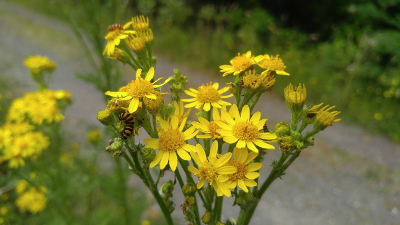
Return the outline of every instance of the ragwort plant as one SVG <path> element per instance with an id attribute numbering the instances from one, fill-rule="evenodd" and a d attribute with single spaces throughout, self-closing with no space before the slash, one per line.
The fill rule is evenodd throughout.
<path id="1" fill-rule="evenodd" d="M 97 118 L 103 125 L 112 127 L 115 132 L 115 136 L 106 148 L 114 157 L 123 157 L 129 165 L 129 169 L 140 178 L 151 192 L 159 205 L 168 224 L 173 224 L 171 213 L 174 209 L 172 195 L 174 184 L 171 180 L 162 185 L 158 186 L 159 179 L 168 169 L 174 172 L 185 199 L 181 207 L 186 220 L 195 225 L 206 224 L 222 224 L 221 216 L 224 197 L 235 197 L 235 204 L 241 208 L 237 219 L 225 223 L 243 225 L 249 224 L 257 205 L 272 182 L 284 175 L 286 170 L 300 155 L 302 151 L 313 144 L 315 134 L 341 120 L 336 118 L 340 111 L 332 111 L 333 107 L 319 105 L 308 107 L 305 103 L 307 93 L 305 85 L 294 86 L 290 84 L 284 91 L 286 104 L 292 115 L 288 122 L 279 122 L 273 131 L 266 126 L 267 119 L 262 116 L 261 112 L 252 112 L 263 93 L 271 91 L 275 82 L 281 75 L 288 76 L 285 64 L 279 56 L 265 55 L 254 56 L 250 51 L 244 54 L 239 54 L 230 61 L 230 65 L 220 65 L 223 76 L 231 76 L 234 80 L 221 88 L 219 83 L 211 82 L 196 88 L 186 88 L 187 78 L 176 69 L 173 76 L 164 80 L 160 78 L 155 79 L 154 67 L 157 59 L 152 56 L 154 41 L 153 33 L 149 27 L 149 19 L 139 15 L 124 25 L 111 25 L 105 38 L 107 42 L 104 52 L 110 58 L 131 66 L 136 72 L 136 78 L 118 90 L 108 90 L 105 94 L 112 97 L 104 110 L 98 112 Z M 276 149 L 271 143 L 277 143 L 281 152 L 281 157 L 272 163 L 272 170 L 265 180 L 259 180 L 259 171 L 268 150 Z M 151 137 L 144 139 L 144 143 L 136 143 L 135 136 L 141 135 L 138 128 L 142 128 Z M 189 121 L 189 114 L 194 107 L 197 112 L 197 121 Z M 159 176 L 155 182 L 152 176 L 150 170 L 158 167 Z M 170 93 L 162 92 L 159 87 L 171 84 Z M 166 94 L 170 95 L 173 103 L 164 104 Z M 199 215 L 199 204 L 205 208 L 205 215 Z M 180 164 L 184 175 L 177 169 Z M 309 125 L 313 127 L 304 132 Z M 184 93 L 189 97 L 180 97 Z M 190 144 L 193 139 L 196 144 Z M 228 102 L 234 99 L 234 103 Z"/>

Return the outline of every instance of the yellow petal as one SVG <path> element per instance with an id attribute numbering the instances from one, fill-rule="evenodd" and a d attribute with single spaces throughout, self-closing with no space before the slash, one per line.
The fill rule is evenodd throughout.
<path id="1" fill-rule="evenodd" d="M 244 182 L 247 187 L 253 187 L 257 186 L 257 182 L 256 182 L 253 180 L 245 179 Z"/>
<path id="2" fill-rule="evenodd" d="M 241 148 L 247 147 L 246 146 L 246 141 L 242 140 L 239 140 L 236 146 L 236 147 Z"/>
<path id="3" fill-rule="evenodd" d="M 245 105 L 242 110 L 242 112 L 241 117 L 243 121 L 249 121 L 250 117 L 250 109 L 248 105 Z"/>
<path id="4" fill-rule="evenodd" d="M 185 144 L 181 147 L 185 150 L 191 152 L 197 152 L 197 148 L 194 146 L 189 144 Z"/>
<path id="5" fill-rule="evenodd" d="M 211 109 L 211 104 L 209 103 L 204 103 L 203 109 L 207 112 Z"/>
<path id="6" fill-rule="evenodd" d="M 248 153 L 248 156 L 245 162 L 243 163 L 246 165 L 258 156 L 258 153 L 253 152 L 249 152 L 251 153 Z"/>
<path id="7" fill-rule="evenodd" d="M 199 156 L 194 152 L 192 150 L 190 153 L 191 157 L 195 162 L 196 164 L 200 166 L 201 165 L 204 163 L 200 160 Z"/>
<path id="8" fill-rule="evenodd" d="M 227 153 L 217 160 L 217 161 L 214 166 L 217 167 L 219 167 L 225 165 L 230 159 L 232 155 L 233 154 L 229 152 Z"/>
<path id="9" fill-rule="evenodd" d="M 212 87 L 217 90 L 219 87 L 219 83 L 215 82 L 216 83 L 212 84 Z"/>
<path id="10" fill-rule="evenodd" d="M 162 157 L 163 153 L 163 151 L 159 151 L 156 155 L 156 156 L 150 164 L 149 167 L 152 168 L 156 166 L 160 161 Z"/>
<path id="11" fill-rule="evenodd" d="M 210 153 L 209 157 L 215 157 L 215 159 L 218 152 L 218 141 L 214 141 L 212 144 L 210 151 Z"/>
<path id="12" fill-rule="evenodd" d="M 123 97 L 127 96 L 127 92 L 114 92 L 108 91 L 104 93 L 106 94 L 105 95 L 111 96 L 114 97 Z"/>
<path id="13" fill-rule="evenodd" d="M 248 152 L 247 148 L 244 148 L 240 150 L 239 153 L 239 157 L 237 161 L 241 163 L 244 163 L 247 158 Z"/>
<path id="14" fill-rule="evenodd" d="M 188 170 L 192 173 L 194 174 L 198 174 L 199 172 L 199 170 L 192 166 L 188 166 Z"/>
<path id="15" fill-rule="evenodd" d="M 252 151 L 258 153 L 259 150 L 257 148 L 252 142 L 248 142 L 247 144 L 247 148 Z"/>
<path id="16" fill-rule="evenodd" d="M 261 117 L 261 113 L 258 111 L 255 113 L 254 113 L 250 120 L 252 122 L 255 124 L 257 124 Z"/>
<path id="17" fill-rule="evenodd" d="M 255 179 L 259 177 L 261 175 L 257 172 L 247 172 L 245 175 L 246 178 L 251 179 Z"/>
<path id="18" fill-rule="evenodd" d="M 148 72 L 145 78 L 145 80 L 150 81 L 151 81 L 152 78 L 153 80 L 154 74 L 154 67 L 151 67 Z"/>
<path id="19" fill-rule="evenodd" d="M 129 112 L 132 113 L 137 111 L 139 104 L 139 99 L 137 98 L 132 98 L 132 99 L 129 105 Z"/>
<path id="20" fill-rule="evenodd" d="M 248 192 L 248 188 L 246 186 L 244 181 L 242 180 L 238 180 L 238 185 L 243 191 L 247 193 Z"/>
<path id="21" fill-rule="evenodd" d="M 197 185 L 198 190 L 199 189 L 204 186 L 206 180 L 204 179 L 200 179 Z"/>
<path id="22" fill-rule="evenodd" d="M 257 139 L 254 141 L 254 145 L 255 144 L 260 147 L 266 149 L 275 149 L 275 147 L 273 145 L 265 143 L 265 142 L 259 139 Z"/>
<path id="23" fill-rule="evenodd" d="M 174 131 L 175 130 L 177 129 L 179 124 L 179 120 L 178 117 L 174 116 L 172 116 L 171 121 L 171 127 Z"/>
<path id="24" fill-rule="evenodd" d="M 250 172 L 253 172 L 258 170 L 262 168 L 261 167 L 264 165 L 261 163 L 253 163 L 247 166 L 247 170 Z"/>
<path id="25" fill-rule="evenodd" d="M 136 72 L 136 80 L 139 80 L 141 77 L 142 69 L 138 69 Z"/>
<path id="26" fill-rule="evenodd" d="M 182 158 L 184 160 L 189 161 L 191 158 L 189 154 L 184 150 L 181 148 L 180 147 L 177 151 L 178 154 L 180 158 Z"/>
<path id="27" fill-rule="evenodd" d="M 150 99 L 157 99 L 157 96 L 154 94 L 147 94 L 144 96 Z"/>
<path id="28" fill-rule="evenodd" d="M 142 140 L 146 143 L 145 148 L 149 148 L 158 149 L 159 147 L 159 139 L 149 138 Z"/>
<path id="29" fill-rule="evenodd" d="M 169 160 L 169 164 L 172 171 L 175 171 L 177 167 L 177 161 L 178 163 L 176 152 L 170 152 Z"/>
<path id="30" fill-rule="evenodd" d="M 170 152 L 165 151 L 163 154 L 160 164 L 160 169 L 164 169 L 165 167 L 168 163 L 169 158 L 170 154 Z"/>
<path id="31" fill-rule="evenodd" d="M 223 140 L 228 143 L 231 144 L 236 143 L 234 142 L 238 141 L 238 138 L 231 136 L 227 136 L 229 137 L 223 137 Z"/>
<path id="32" fill-rule="evenodd" d="M 225 166 L 221 167 L 217 169 L 217 173 L 222 174 L 229 175 L 227 174 L 232 174 L 236 172 L 237 172 L 237 168 L 234 166 Z"/>

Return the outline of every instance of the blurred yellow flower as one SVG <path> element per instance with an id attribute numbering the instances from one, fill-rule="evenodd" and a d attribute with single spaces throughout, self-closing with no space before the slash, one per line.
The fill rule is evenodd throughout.
<path id="1" fill-rule="evenodd" d="M 132 26 L 135 31 L 140 31 L 147 30 L 149 27 L 149 20 L 147 16 L 146 18 L 142 15 L 131 18 L 133 19 L 132 20 Z"/>
<path id="2" fill-rule="evenodd" d="M 335 119 L 336 116 L 342 112 L 338 111 L 334 111 L 330 112 L 331 109 L 335 108 L 335 106 L 328 107 L 330 106 L 328 105 L 319 110 L 316 116 L 316 122 L 324 127 L 331 126 L 334 124 L 332 123 L 341 121 L 341 119 Z"/>
<path id="3" fill-rule="evenodd" d="M 89 143 L 93 144 L 97 143 L 102 142 L 101 131 L 97 129 L 93 130 L 92 130 L 87 133 L 87 138 Z"/>
<path id="4" fill-rule="evenodd" d="M 46 188 L 42 186 L 40 191 L 39 191 L 32 187 L 27 191 L 23 193 L 20 193 L 18 199 L 16 200 L 16 204 L 21 211 L 29 211 L 33 214 L 37 214 L 36 213 L 41 211 L 45 208 L 47 203 L 47 199 L 44 193 L 48 192 L 47 191 Z"/>
<path id="5" fill-rule="evenodd" d="M 251 69 L 254 64 L 256 64 L 255 59 L 254 61 L 254 56 L 251 55 L 251 51 L 248 51 L 248 52 L 242 55 L 240 53 L 230 61 L 231 65 L 221 65 L 219 68 L 221 69 L 220 72 L 224 72 L 223 76 L 226 76 L 233 73 L 234 77 L 235 76 L 248 69 Z"/>
<path id="6" fill-rule="evenodd" d="M 38 55 L 36 56 L 29 56 L 26 60 L 25 58 L 24 65 L 27 66 L 30 70 L 30 72 L 34 74 L 38 74 L 42 72 L 43 71 L 47 71 L 51 72 L 56 66 L 56 64 L 52 61 L 46 57 L 45 57 Z"/>
<path id="7" fill-rule="evenodd" d="M 283 62 L 282 59 L 279 58 L 279 55 L 275 56 L 270 56 L 267 54 L 263 55 L 260 55 L 256 57 L 255 56 L 255 60 L 259 66 L 265 70 L 270 71 L 274 71 L 279 75 L 290 75 L 290 74 L 284 71 L 286 67 Z"/>
<path id="8" fill-rule="evenodd" d="M 116 24 L 109 26 L 109 31 L 105 37 L 105 39 L 107 42 L 106 46 L 103 52 L 103 55 L 108 54 L 106 55 L 111 56 L 114 52 L 115 46 L 119 45 L 121 39 L 125 39 L 129 34 L 133 34 L 137 32 L 133 30 L 127 30 L 130 26 L 133 23 L 131 22 L 132 21 L 128 22 L 122 26 L 118 24 Z"/>

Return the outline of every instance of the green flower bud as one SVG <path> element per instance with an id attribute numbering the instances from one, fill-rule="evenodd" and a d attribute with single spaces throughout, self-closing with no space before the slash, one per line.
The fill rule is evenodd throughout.
<path id="1" fill-rule="evenodd" d="M 313 146 L 314 144 L 314 139 L 315 138 L 311 137 L 305 140 L 307 141 L 305 142 L 307 145 L 308 146 Z"/>
<path id="2" fill-rule="evenodd" d="M 290 130 L 290 125 L 286 122 L 279 122 L 275 127 L 275 133 L 278 135 L 276 136 L 280 136 L 289 134 Z"/>
<path id="3" fill-rule="evenodd" d="M 153 161 L 156 155 L 156 153 L 154 149 L 150 148 L 144 148 L 141 150 L 143 161 L 143 162 L 148 164 L 149 163 Z"/>
<path id="4" fill-rule="evenodd" d="M 301 150 L 304 145 L 304 143 L 299 141 L 293 141 L 293 145 L 296 146 L 297 150 Z"/>
<path id="5" fill-rule="evenodd" d="M 195 205 L 196 203 L 196 198 L 193 196 L 187 196 L 186 195 L 185 200 L 186 205 L 190 207 Z"/>
<path id="6" fill-rule="evenodd" d="M 122 150 L 123 144 L 122 138 L 118 137 L 113 139 L 108 143 L 110 144 L 106 147 L 106 151 L 107 151 L 113 154 L 114 157 L 117 156 L 119 157 L 122 153 L 121 148 Z"/>
<path id="7" fill-rule="evenodd" d="M 98 112 L 97 114 L 97 118 L 102 124 L 106 126 L 110 126 L 112 124 L 113 120 L 111 114 L 111 110 L 109 110 L 108 108 Z"/>
<path id="8" fill-rule="evenodd" d="M 195 184 L 191 183 L 187 183 L 187 184 L 183 186 L 182 190 L 184 195 L 187 196 L 194 196 L 196 192 L 196 188 Z"/>
<path id="9" fill-rule="evenodd" d="M 201 118 L 200 117 L 207 119 L 207 113 L 204 111 L 202 110 L 200 111 L 195 114 L 197 118 Z"/>
<path id="10" fill-rule="evenodd" d="M 293 140 L 291 136 L 280 136 L 278 139 L 278 144 L 281 150 L 282 149 L 288 149 L 293 146 Z"/>
<path id="11" fill-rule="evenodd" d="M 110 59 L 117 60 L 125 64 L 129 62 L 130 62 L 130 58 L 128 54 L 123 50 L 118 48 L 115 48 L 114 52 L 111 56 L 107 57 Z"/>
<path id="12" fill-rule="evenodd" d="M 172 103 L 165 105 L 161 108 L 160 114 L 163 119 L 167 120 L 170 116 L 171 114 L 172 116 L 175 111 L 175 107 L 174 104 L 170 104 Z"/>
<path id="13" fill-rule="evenodd" d="M 160 187 L 160 191 L 163 195 L 164 196 L 172 196 L 172 192 L 174 189 L 174 185 L 172 181 L 173 180 L 170 180 L 168 181 L 162 185 Z"/>
<path id="14" fill-rule="evenodd" d="M 204 212 L 206 213 L 201 217 L 203 223 L 205 224 L 209 224 L 211 221 L 211 213 L 208 211 Z"/>
<path id="15" fill-rule="evenodd" d="M 256 199 L 252 193 L 250 192 L 247 193 L 241 190 L 239 193 L 239 195 L 236 199 L 236 204 L 239 205 L 242 209 L 246 209 L 256 203 Z"/>
<path id="16" fill-rule="evenodd" d="M 293 140 L 300 140 L 302 137 L 301 133 L 300 133 L 296 131 L 291 131 L 290 133 L 290 137 L 291 136 Z"/>

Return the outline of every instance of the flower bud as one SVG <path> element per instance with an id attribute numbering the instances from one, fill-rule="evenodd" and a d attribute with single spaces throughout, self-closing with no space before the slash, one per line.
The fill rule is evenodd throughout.
<path id="1" fill-rule="evenodd" d="M 186 195 L 185 200 L 186 205 L 190 207 L 195 205 L 196 203 L 196 198 L 193 196 L 187 196 Z"/>
<path id="2" fill-rule="evenodd" d="M 280 136 L 289 134 L 290 130 L 290 125 L 286 122 L 279 122 L 275 127 L 275 133 L 278 135 L 276 136 Z"/>
<path id="3" fill-rule="evenodd" d="M 304 145 L 304 143 L 296 140 L 297 141 L 293 141 L 293 145 L 296 146 L 297 150 L 301 150 Z"/>
<path id="4" fill-rule="evenodd" d="M 149 163 L 153 161 L 156 155 L 156 153 L 154 149 L 150 148 L 143 148 L 141 151 L 144 164 L 145 163 Z"/>
<path id="5" fill-rule="evenodd" d="M 117 60 L 125 64 L 129 62 L 130 62 L 130 58 L 128 54 L 123 50 L 118 48 L 115 48 L 114 53 L 109 56 L 108 58 L 110 59 Z"/>
<path id="6" fill-rule="evenodd" d="M 187 184 L 183 186 L 182 190 L 184 195 L 187 196 L 194 196 L 196 192 L 196 186 L 192 183 L 187 183 Z"/>
<path id="7" fill-rule="evenodd" d="M 197 119 L 201 117 L 207 119 L 207 113 L 204 111 L 202 110 L 200 111 L 195 114 L 197 118 Z"/>
<path id="8" fill-rule="evenodd" d="M 160 112 L 161 117 L 166 120 L 170 117 L 171 114 L 172 116 L 175 111 L 175 107 L 174 104 L 168 104 L 163 107 L 162 108 Z"/>
<path id="9" fill-rule="evenodd" d="M 120 156 L 122 153 L 121 148 L 122 150 L 123 144 L 123 142 L 121 138 L 120 137 L 116 137 L 110 141 L 108 146 L 106 147 L 106 151 L 107 151 L 113 154 L 114 158 L 116 156 Z"/>
<path id="10" fill-rule="evenodd" d="M 203 223 L 205 224 L 209 224 L 211 221 L 211 213 L 208 211 L 204 212 L 206 213 L 201 217 Z"/>
<path id="11" fill-rule="evenodd" d="M 293 146 L 293 140 L 291 136 L 286 136 L 286 135 L 284 136 L 280 136 L 278 139 L 278 144 L 281 150 L 282 149 L 288 149 Z"/>
<path id="12" fill-rule="evenodd" d="M 113 121 L 111 116 L 111 112 L 108 108 L 98 112 L 97 114 L 97 118 L 102 124 L 106 126 L 110 126 L 111 125 Z"/>
<path id="13" fill-rule="evenodd" d="M 298 131 L 292 131 L 290 132 L 290 136 L 291 136 L 293 140 L 299 140 L 303 137 L 302 136 Z"/>
<path id="14" fill-rule="evenodd" d="M 172 181 L 173 180 L 170 180 L 168 181 L 162 185 L 160 186 L 160 190 L 161 194 L 165 197 L 171 196 L 172 194 L 173 189 L 174 191 L 174 185 Z"/>

